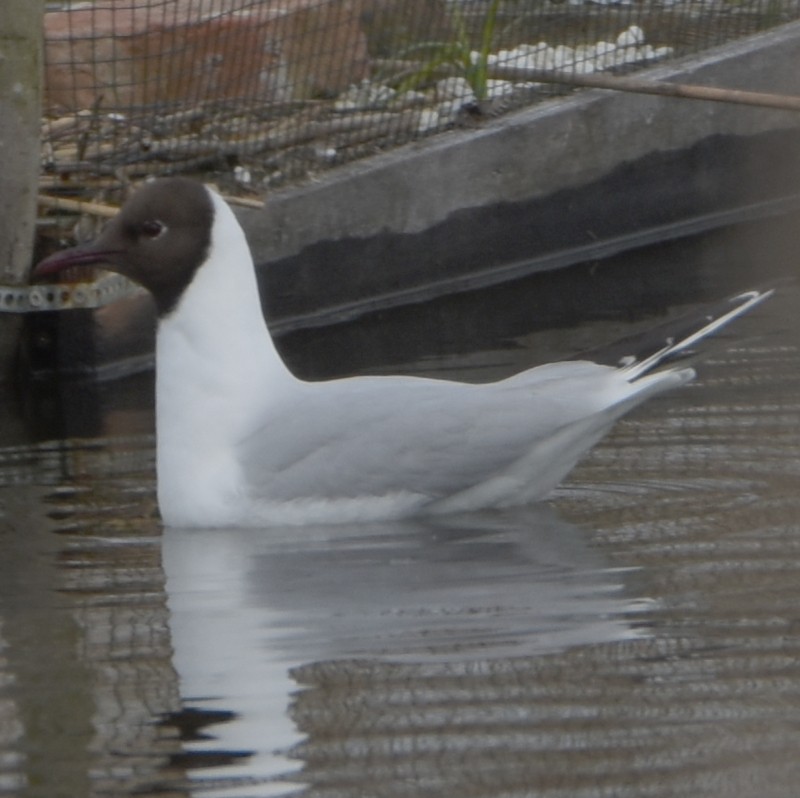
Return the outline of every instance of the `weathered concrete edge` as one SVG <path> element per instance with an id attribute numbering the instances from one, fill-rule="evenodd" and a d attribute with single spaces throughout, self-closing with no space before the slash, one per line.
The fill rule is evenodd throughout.
<path id="1" fill-rule="evenodd" d="M 332 171 L 315 182 L 269 195 L 265 209 L 238 212 L 258 264 L 294 255 L 315 242 L 350 237 L 365 238 L 380 232 L 415 232 L 426 229 L 459 209 L 533 198 L 596 180 L 623 163 L 633 161 L 651 152 L 682 149 L 714 134 L 751 135 L 773 129 L 800 127 L 800 114 L 728 104 L 588 89 L 566 98 L 553 100 L 493 121 L 478 130 L 460 131 L 438 136 Z M 669 64 L 637 73 L 638 77 L 778 93 L 800 94 L 800 72 L 790 67 L 800 61 L 800 21 Z"/>

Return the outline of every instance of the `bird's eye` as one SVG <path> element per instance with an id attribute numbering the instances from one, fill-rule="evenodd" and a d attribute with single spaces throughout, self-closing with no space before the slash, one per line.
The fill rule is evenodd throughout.
<path id="1" fill-rule="evenodd" d="M 140 230 L 141 234 L 149 238 L 155 238 L 162 234 L 166 228 L 164 224 L 157 220 L 148 220 L 141 223 Z"/>

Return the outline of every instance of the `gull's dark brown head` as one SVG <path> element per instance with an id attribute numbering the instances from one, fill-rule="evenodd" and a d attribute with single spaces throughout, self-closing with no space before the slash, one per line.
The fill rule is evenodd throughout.
<path id="1" fill-rule="evenodd" d="M 211 231 L 214 220 L 214 207 L 211 197 L 203 184 L 186 178 L 161 178 L 145 184 L 125 204 L 118 215 L 107 224 L 98 238 L 91 243 L 55 253 L 39 263 L 32 274 L 37 279 L 47 278 L 73 266 L 94 265 L 122 274 L 139 283 L 153 294 L 160 317 L 170 313 L 206 258 L 211 244 Z"/>

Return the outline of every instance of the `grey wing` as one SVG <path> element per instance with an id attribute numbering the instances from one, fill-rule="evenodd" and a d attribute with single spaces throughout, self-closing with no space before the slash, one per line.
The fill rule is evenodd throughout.
<path id="1" fill-rule="evenodd" d="M 563 392 L 568 383 L 604 380 L 610 369 L 590 364 L 562 364 L 568 372 L 537 369 L 492 385 L 477 385 L 411 378 L 361 378 L 307 386 L 293 401 L 275 411 L 242 446 L 241 458 L 254 491 L 264 498 L 280 501 L 306 497 L 334 498 L 383 495 L 403 491 L 435 500 L 469 488 L 521 458 L 535 443 L 560 427 L 586 415 L 596 403 L 589 390 L 570 390 L 574 399 L 566 401 Z"/>

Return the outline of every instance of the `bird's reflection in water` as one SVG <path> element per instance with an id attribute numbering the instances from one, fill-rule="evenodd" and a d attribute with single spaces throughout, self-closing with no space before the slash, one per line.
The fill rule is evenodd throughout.
<path id="1" fill-rule="evenodd" d="M 325 685 L 348 685 L 348 705 L 355 701 L 390 736 L 403 730 L 391 727 L 390 717 L 407 726 L 390 708 L 400 699 L 391 684 L 406 693 L 423 688 L 431 673 L 459 678 L 461 692 L 473 689 L 465 682 L 529 656 L 583 644 L 640 636 L 629 615 L 642 605 L 622 594 L 622 575 L 609 569 L 582 530 L 561 520 L 549 507 L 542 505 L 518 510 L 456 518 L 352 527 L 203 530 L 165 529 L 163 545 L 174 657 L 187 718 L 205 717 L 209 724 L 186 745 L 206 764 L 225 763 L 224 777 L 279 778 L 293 770 L 288 758 L 306 759 L 306 753 L 334 727 L 346 734 Z"/>

